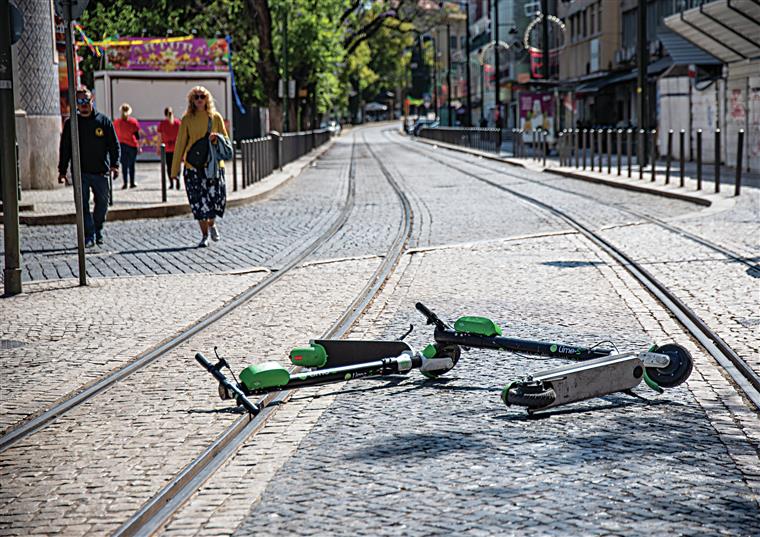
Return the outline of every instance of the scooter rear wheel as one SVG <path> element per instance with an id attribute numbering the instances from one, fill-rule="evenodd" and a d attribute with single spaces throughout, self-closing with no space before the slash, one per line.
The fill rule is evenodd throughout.
<path id="1" fill-rule="evenodd" d="M 548 388 L 541 384 L 515 384 L 507 390 L 504 401 L 508 405 L 514 405 L 526 407 L 529 409 L 536 409 L 543 408 L 553 403 L 556 399 L 556 393 L 552 388 Z"/>
<path id="2" fill-rule="evenodd" d="M 670 343 L 656 348 L 654 352 L 665 354 L 670 358 L 670 362 L 668 366 L 664 368 L 660 368 L 650 367 L 646 369 L 648 377 L 663 388 L 670 388 L 678 386 L 688 379 L 693 369 L 693 361 L 689 352 L 683 347 L 679 345 Z"/>

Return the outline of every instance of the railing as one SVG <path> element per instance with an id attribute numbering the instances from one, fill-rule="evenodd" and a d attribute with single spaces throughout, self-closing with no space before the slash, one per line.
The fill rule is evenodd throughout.
<path id="1" fill-rule="evenodd" d="M 484 128 L 467 128 L 437 127 L 431 128 L 427 127 L 423 127 L 419 132 L 418 136 L 424 138 L 446 143 L 490 152 L 499 153 L 502 142 L 502 132 L 500 129 Z"/>
<path id="2" fill-rule="evenodd" d="M 327 129 L 281 134 L 273 132 L 264 137 L 252 139 L 246 139 L 235 143 L 233 166 L 233 190 L 238 191 L 237 166 L 237 159 L 240 158 L 241 168 L 241 176 L 240 187 L 244 189 L 271 174 L 275 170 L 299 158 L 315 148 L 329 141 L 331 134 Z"/>

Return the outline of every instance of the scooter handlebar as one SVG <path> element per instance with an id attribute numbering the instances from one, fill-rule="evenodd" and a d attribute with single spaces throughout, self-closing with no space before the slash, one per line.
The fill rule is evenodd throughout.
<path id="1" fill-rule="evenodd" d="M 235 394 L 235 399 L 237 403 L 245 408 L 250 413 L 254 416 L 258 413 L 260 409 L 257 405 L 250 401 L 240 388 L 232 382 L 219 370 L 218 366 L 212 365 L 205 357 L 202 353 L 198 352 L 195 356 L 196 361 L 200 364 L 225 388 L 229 391 Z"/>
<path id="2" fill-rule="evenodd" d="M 444 330 L 448 329 L 451 330 L 452 328 L 446 322 L 442 320 L 433 312 L 423 304 L 421 302 L 417 302 L 415 306 L 417 310 L 421 312 L 427 319 L 427 324 L 433 324 L 439 329 Z"/>

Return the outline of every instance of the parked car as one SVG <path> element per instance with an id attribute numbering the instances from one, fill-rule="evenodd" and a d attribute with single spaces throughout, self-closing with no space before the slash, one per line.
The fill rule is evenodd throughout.
<path id="1" fill-rule="evenodd" d="M 439 121 L 436 119 L 419 118 L 415 123 L 413 127 L 412 132 L 415 136 L 419 136 L 420 130 L 424 127 L 434 128 L 439 126 Z"/>
<path id="2" fill-rule="evenodd" d="M 338 136 L 341 132 L 342 128 L 339 122 L 335 120 L 331 120 L 327 122 L 322 122 L 319 128 L 327 129 L 331 134 L 331 136 Z"/>

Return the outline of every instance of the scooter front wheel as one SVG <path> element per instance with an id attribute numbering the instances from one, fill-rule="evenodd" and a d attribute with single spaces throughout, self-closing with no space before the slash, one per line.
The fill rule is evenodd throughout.
<path id="1" fill-rule="evenodd" d="M 653 352 L 664 354 L 668 356 L 670 360 L 668 366 L 664 368 L 648 367 L 646 370 L 650 379 L 663 388 L 670 388 L 678 386 L 688 379 L 693 369 L 693 361 L 689 352 L 683 347 L 677 344 L 670 343 L 656 348 Z"/>
<path id="2" fill-rule="evenodd" d="M 530 383 L 512 383 L 505 388 L 502 393 L 502 399 L 506 405 L 513 405 L 522 406 L 531 409 L 536 409 L 543 408 L 552 404 L 556 399 L 556 393 L 551 387 L 547 387 L 537 381 Z"/>

